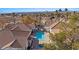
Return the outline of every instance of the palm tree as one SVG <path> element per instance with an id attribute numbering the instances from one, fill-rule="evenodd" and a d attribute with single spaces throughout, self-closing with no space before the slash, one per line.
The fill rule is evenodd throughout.
<path id="1" fill-rule="evenodd" d="M 65 12 L 69 11 L 67 10 L 69 9 L 65 8 Z"/>
<path id="2" fill-rule="evenodd" d="M 23 19 L 20 19 L 24 22 L 23 18 L 24 16 L 25 15 L 21 14 L 21 18 Z"/>
<path id="3" fill-rule="evenodd" d="M 60 21 L 61 15 L 62 10 L 60 9 L 59 8 L 59 12 L 58 17 Z"/>
<path id="4" fill-rule="evenodd" d="M 68 20 L 68 10 L 69 9 L 65 8 L 66 16 L 66 20 Z"/>
<path id="5" fill-rule="evenodd" d="M 55 12 L 56 21 L 57 20 L 58 20 L 60 16 L 59 12 L 58 11 L 57 9 Z"/>
<path id="6" fill-rule="evenodd" d="M 76 11 L 73 12 L 75 16 L 76 12 Z"/>
<path id="7" fill-rule="evenodd" d="M 58 10 L 54 11 L 56 12 L 56 15 L 58 15 Z"/>
<path id="8" fill-rule="evenodd" d="M 59 8 L 59 12 L 62 12 L 61 8 L 60 10 Z"/>
<path id="9" fill-rule="evenodd" d="M 16 20 L 15 19 L 16 14 L 14 13 L 12 13 L 12 18 L 15 25 Z"/>
<path id="10" fill-rule="evenodd" d="M 41 25 L 41 19 L 42 21 L 41 16 L 41 12 L 39 15 L 39 25 Z"/>

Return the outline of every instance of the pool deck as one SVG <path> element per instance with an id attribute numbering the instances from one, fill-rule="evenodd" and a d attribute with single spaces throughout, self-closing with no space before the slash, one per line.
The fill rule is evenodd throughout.
<path id="1" fill-rule="evenodd" d="M 45 32 L 45 36 L 44 40 L 39 41 L 39 44 L 50 43 L 51 43 L 51 40 L 49 38 L 49 33 Z"/>
<path id="2" fill-rule="evenodd" d="M 49 32 L 45 32 L 45 36 L 44 40 L 40 41 L 39 40 L 39 44 L 47 43 L 51 43 L 51 41 L 49 37 Z M 49 25 L 49 29 L 53 28 L 59 24 L 63 19 L 59 19 L 61 20 L 55 23 L 50 26 Z M 55 29 L 53 29 L 55 30 L 50 33 L 54 32 L 53 33 L 57 32 L 57 30 Z M 59 30 L 58 31 L 59 33 Z"/>

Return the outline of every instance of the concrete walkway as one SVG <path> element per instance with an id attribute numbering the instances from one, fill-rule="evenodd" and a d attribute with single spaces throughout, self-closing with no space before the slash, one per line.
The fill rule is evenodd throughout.
<path id="1" fill-rule="evenodd" d="M 60 20 L 54 23 L 50 26 L 49 27 L 50 29 L 54 27 L 60 23 L 63 19 L 60 19 Z"/>

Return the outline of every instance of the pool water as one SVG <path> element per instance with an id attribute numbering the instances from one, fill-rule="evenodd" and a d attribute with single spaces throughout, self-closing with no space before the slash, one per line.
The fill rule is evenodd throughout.
<path id="1" fill-rule="evenodd" d="M 45 37 L 44 32 L 39 31 L 35 33 L 35 36 L 37 40 L 44 40 Z"/>
<path id="2" fill-rule="evenodd" d="M 43 48 L 43 45 L 39 45 L 35 47 L 38 48 L 36 49 Z"/>

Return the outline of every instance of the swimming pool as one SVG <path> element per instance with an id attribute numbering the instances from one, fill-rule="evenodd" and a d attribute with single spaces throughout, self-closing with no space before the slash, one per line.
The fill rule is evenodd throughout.
<path id="1" fill-rule="evenodd" d="M 44 40 L 45 37 L 44 32 L 40 31 L 39 31 L 35 33 L 35 36 L 37 40 Z"/>

